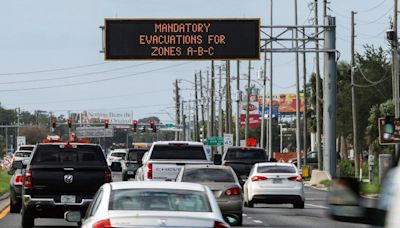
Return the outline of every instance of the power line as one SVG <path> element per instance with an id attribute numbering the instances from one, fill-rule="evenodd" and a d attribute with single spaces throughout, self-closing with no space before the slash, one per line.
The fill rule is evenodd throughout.
<path id="1" fill-rule="evenodd" d="M 51 72 L 67 70 L 76 69 L 84 68 L 89 67 L 101 65 L 109 63 L 107 62 L 101 62 L 103 63 L 89 64 L 85 65 L 81 65 L 69 67 L 58 68 L 42 70 L 32 71 L 18 72 L 0 73 L 0 75 L 16 75 L 29 74 L 40 73 Z"/>
<path id="2" fill-rule="evenodd" d="M 384 17 L 388 15 L 389 12 L 393 10 L 393 7 L 392 7 L 388 9 L 385 13 L 374 20 L 370 21 L 356 20 L 359 22 L 364 23 L 362 24 L 367 25 L 372 24 L 377 22 Z"/>
<path id="3" fill-rule="evenodd" d="M 380 3 L 375 6 L 365 10 L 358 10 L 358 12 L 366 13 L 367 12 L 373 11 L 375 10 L 386 2 L 386 0 L 382 0 Z"/>
<path id="4" fill-rule="evenodd" d="M 121 70 L 126 69 L 132 68 L 149 64 L 153 63 L 155 62 L 145 62 L 147 63 L 142 63 L 128 66 L 101 71 L 84 73 L 76 75 L 68 76 L 56 77 L 37 79 L 25 80 L 5 82 L 0 82 L 0 86 L 2 84 L 22 84 L 34 82 L 50 81 L 67 79 L 76 78 L 86 76 L 96 75 L 99 74 L 112 72 Z"/>
<path id="5" fill-rule="evenodd" d="M 367 78 L 360 67 L 359 64 L 356 64 L 356 66 L 359 71 L 364 79 L 369 83 L 371 83 L 371 86 L 373 86 L 381 83 L 386 80 L 387 74 L 388 72 L 386 71 L 384 76 L 383 79 L 381 79 L 377 81 L 373 81 Z"/>
<path id="6" fill-rule="evenodd" d="M 0 90 L 0 92 L 9 92 L 22 91 L 33 90 L 50 89 L 67 87 L 83 85 L 90 84 L 118 79 L 131 77 L 143 74 L 151 73 L 157 71 L 165 69 L 167 69 L 184 65 L 191 63 L 192 62 L 188 62 L 186 63 L 182 63 L 170 66 L 162 67 L 156 69 L 140 72 L 134 73 L 132 74 L 122 75 L 114 77 L 96 80 L 83 82 L 66 84 L 62 84 L 50 86 L 33 87 L 27 88 L 10 89 Z"/>
<path id="7" fill-rule="evenodd" d="M 112 110 L 116 111 L 119 110 L 136 109 L 144 108 L 157 107 L 171 105 L 174 103 L 165 103 L 163 104 L 146 105 L 136 106 L 126 106 L 122 107 L 104 108 L 99 108 L 85 109 L 83 110 L 90 111 L 95 111 Z M 74 111 L 82 111 L 82 109 L 74 109 L 76 110 L 71 109 L 65 110 L 52 110 L 50 111 L 57 112 Z"/>

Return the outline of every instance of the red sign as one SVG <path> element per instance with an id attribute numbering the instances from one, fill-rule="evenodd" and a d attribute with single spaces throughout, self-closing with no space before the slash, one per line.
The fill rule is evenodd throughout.
<path id="1" fill-rule="evenodd" d="M 257 145 L 257 139 L 255 138 L 247 138 L 246 142 L 246 146 L 251 147 L 256 147 Z"/>
<path id="2" fill-rule="evenodd" d="M 259 120 L 259 115 L 257 114 L 250 114 L 249 117 L 249 127 L 252 128 L 258 128 L 259 126 L 260 121 Z M 241 127 L 245 127 L 246 121 L 246 116 L 245 114 L 241 114 L 240 118 L 241 126 Z"/>

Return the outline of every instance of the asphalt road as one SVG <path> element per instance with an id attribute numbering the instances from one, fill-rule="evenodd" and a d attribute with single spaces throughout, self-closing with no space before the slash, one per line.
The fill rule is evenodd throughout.
<path id="1" fill-rule="evenodd" d="M 313 227 L 322 227 L 326 228 L 335 227 L 339 228 L 354 227 L 368 227 L 363 225 L 337 222 L 330 219 L 327 214 L 327 208 L 325 200 L 327 193 L 324 191 L 317 190 L 306 186 L 306 200 L 305 209 L 293 209 L 291 205 L 278 205 L 256 204 L 254 208 L 244 208 L 244 227 L 302 227 L 306 228 Z M 36 227 L 44 228 L 55 227 L 76 227 L 76 225 L 66 222 L 61 219 L 36 219 L 35 221 Z M 0 220 L 0 228 L 20 228 L 21 218 L 20 214 L 8 214 Z M 119 172 L 113 174 L 114 181 L 122 180 Z"/>

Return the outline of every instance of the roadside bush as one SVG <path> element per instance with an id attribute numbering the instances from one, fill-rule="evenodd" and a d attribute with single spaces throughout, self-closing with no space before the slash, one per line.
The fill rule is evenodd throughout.
<path id="1" fill-rule="evenodd" d="M 354 161 L 342 160 L 339 161 L 340 175 L 342 177 L 354 177 L 355 173 L 354 165 Z"/>

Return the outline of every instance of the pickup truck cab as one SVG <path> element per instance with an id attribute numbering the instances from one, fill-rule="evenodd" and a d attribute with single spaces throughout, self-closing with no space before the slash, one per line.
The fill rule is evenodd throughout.
<path id="1" fill-rule="evenodd" d="M 240 183 L 243 185 L 247 178 L 254 164 L 262 162 L 268 162 L 268 156 L 265 150 L 261 148 L 253 147 L 229 147 L 222 157 L 222 165 L 229 166 L 234 170 L 238 178 Z"/>
<path id="2" fill-rule="evenodd" d="M 138 162 L 143 164 L 137 171 L 136 174 L 135 179 L 141 181 L 166 181 L 164 180 L 174 181 L 183 166 L 190 164 L 212 164 L 212 161 L 208 160 L 205 148 L 203 144 L 198 142 L 165 141 L 167 142 L 154 142 L 149 151 L 145 153 L 141 161 Z"/>
<path id="3" fill-rule="evenodd" d="M 108 182 L 112 181 L 111 171 L 107 165 L 106 159 L 101 147 L 96 144 L 92 144 L 61 142 L 52 143 L 46 143 L 38 144 L 35 149 L 23 175 L 22 202 L 22 228 L 33 227 L 35 218 L 63 218 L 65 212 L 71 210 L 80 211 L 83 216 L 86 210 L 99 187 Z"/>

